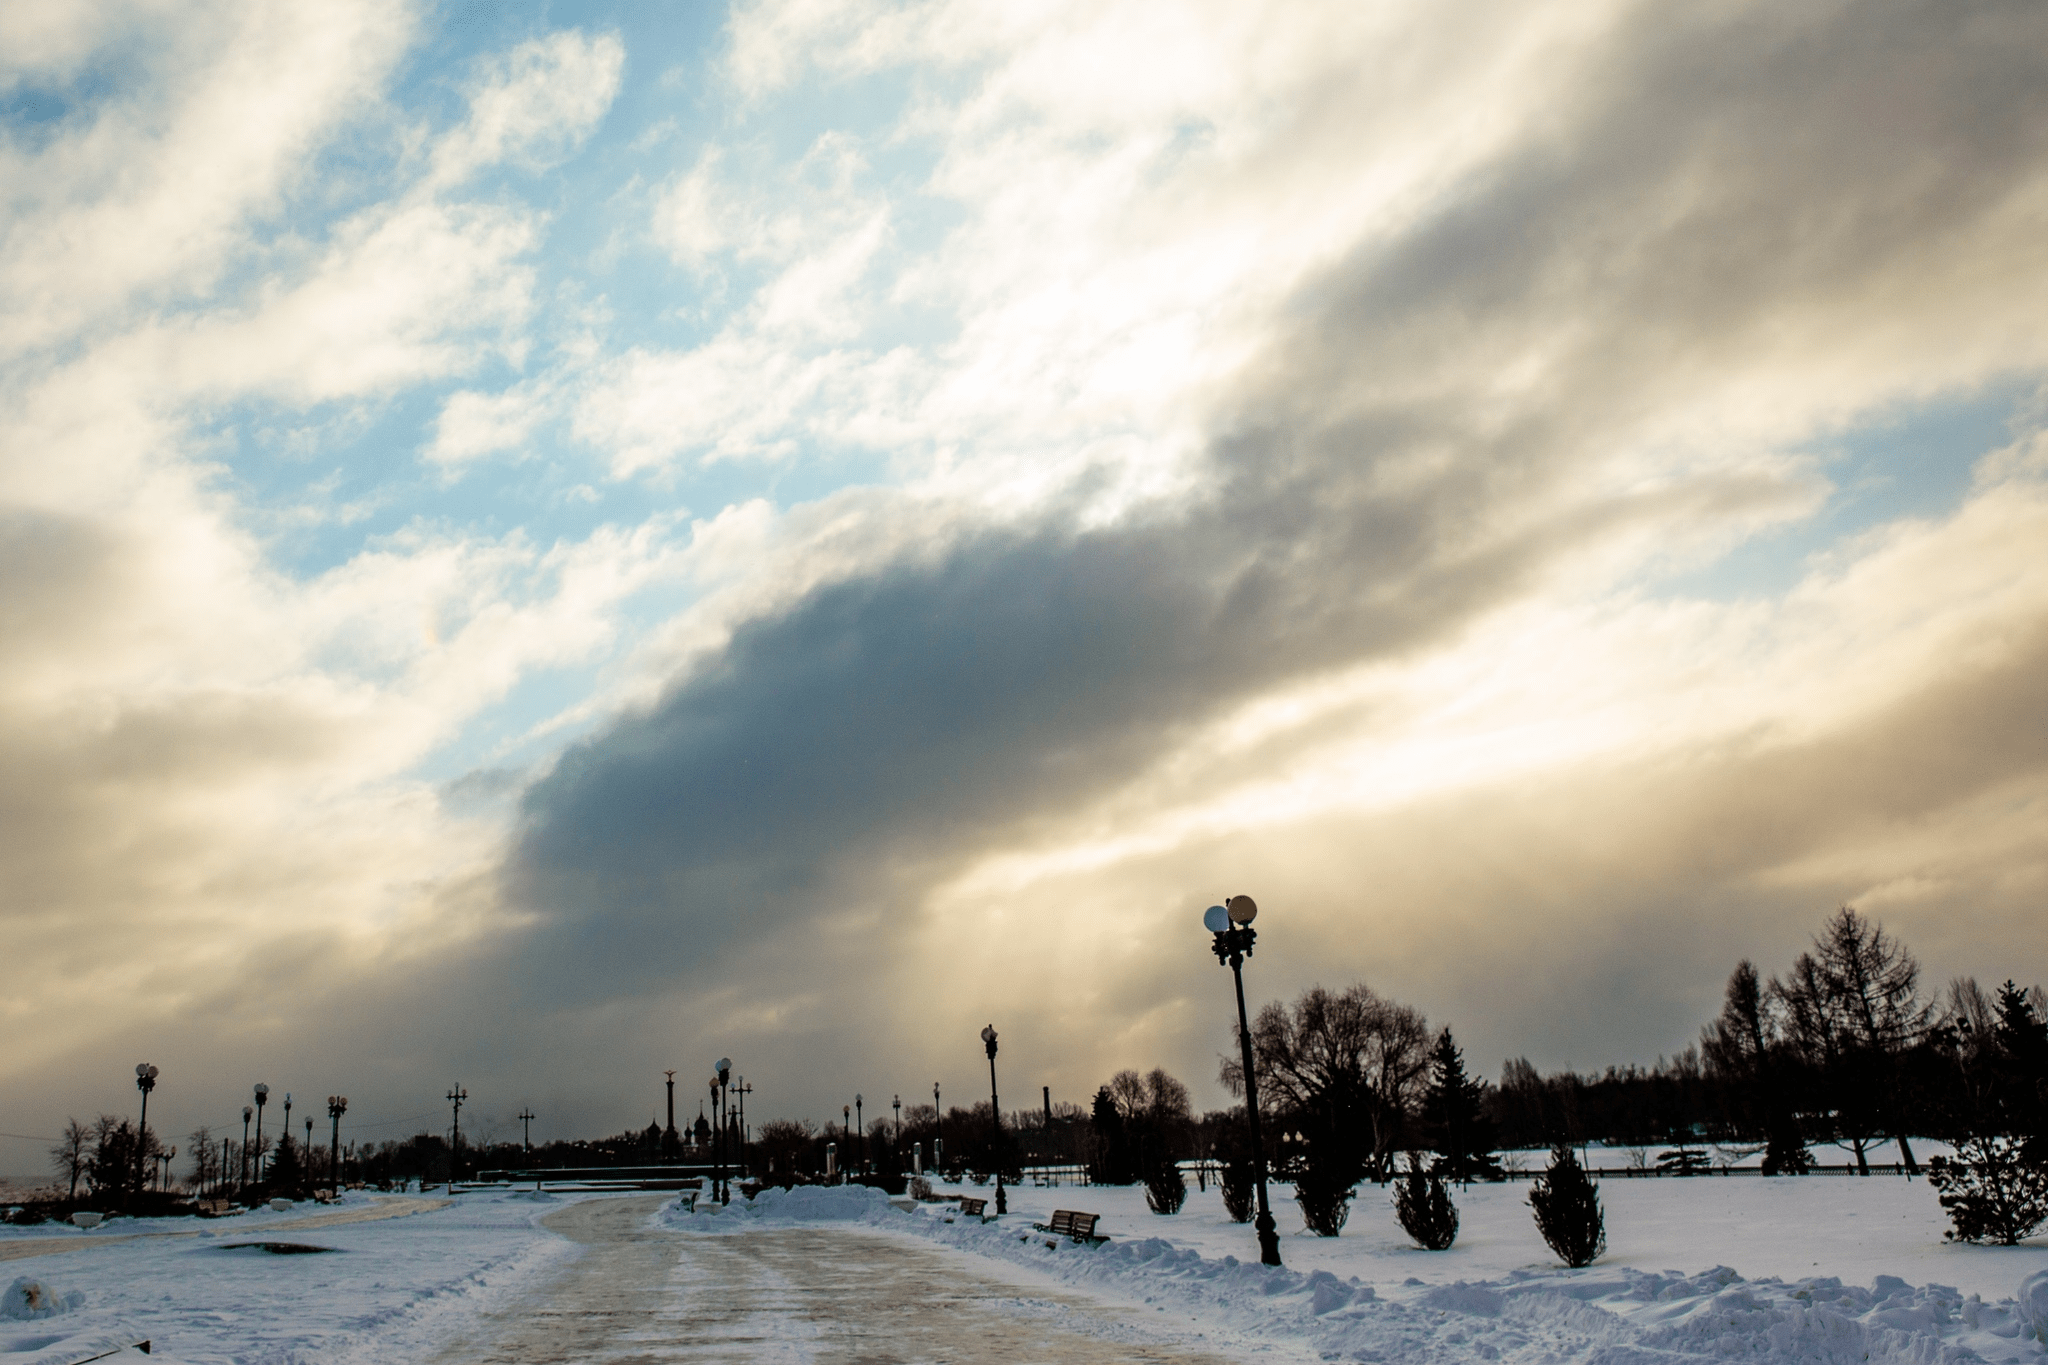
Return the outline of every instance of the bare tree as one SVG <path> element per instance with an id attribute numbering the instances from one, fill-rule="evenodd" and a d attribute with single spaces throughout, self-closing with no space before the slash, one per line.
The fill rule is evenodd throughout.
<path id="1" fill-rule="evenodd" d="M 1314 986 L 1290 1007 L 1274 1002 L 1262 1007 L 1251 1031 L 1262 1090 L 1268 1090 L 1278 1108 L 1291 1110 L 1320 1143 L 1351 1155 L 1383 1180 L 1424 1087 L 1432 1037 L 1421 1012 L 1385 999 L 1360 982 L 1337 994 Z M 1220 1077 L 1235 1093 L 1243 1093 L 1242 1068 L 1234 1058 L 1225 1058 Z"/>
<path id="2" fill-rule="evenodd" d="M 76 1200 L 78 1181 L 89 1171 L 95 1131 L 74 1118 L 69 1119 L 59 1142 L 48 1150 L 53 1166 L 68 1183 L 69 1198 Z"/>
<path id="3" fill-rule="evenodd" d="M 1902 1061 L 1927 1037 L 1935 1008 L 1918 997 L 1918 961 L 1881 927 L 1845 905 L 1829 920 L 1810 951 L 1795 961 L 1788 981 L 1772 981 L 1771 992 L 1785 1007 L 1791 1040 L 1807 1062 L 1819 1072 L 1828 1091 L 1837 1122 L 1864 1172 L 1868 1171 L 1867 1145 L 1883 1135 L 1897 1139 L 1908 1171 L 1919 1170 L 1901 1122 Z"/>

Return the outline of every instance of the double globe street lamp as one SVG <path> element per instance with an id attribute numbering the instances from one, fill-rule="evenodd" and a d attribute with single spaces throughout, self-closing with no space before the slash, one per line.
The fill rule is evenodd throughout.
<path id="1" fill-rule="evenodd" d="M 1232 968 L 1235 983 L 1241 1053 L 1253 1163 L 1257 1186 L 1257 1213 L 1255 1221 L 1263 1265 L 1281 1266 L 1279 1244 L 1274 1220 L 1269 1208 L 1252 1046 L 1242 980 L 1243 960 L 1252 954 L 1257 935 L 1251 926 L 1258 909 L 1251 897 L 1238 894 L 1221 905 L 1210 906 L 1204 914 L 1204 925 L 1214 936 L 1212 948 L 1220 963 Z"/>
<path id="2" fill-rule="evenodd" d="M 1004 1139 L 997 1091 L 995 1061 L 998 1049 L 997 1034 L 992 1025 L 987 1025 L 981 1032 L 991 1073 L 991 1105 L 995 1138 L 993 1161 L 996 1172 L 996 1211 L 999 1216 L 1007 1213 L 1007 1202 L 1003 1180 L 1004 1154 Z"/>
<path id="3" fill-rule="evenodd" d="M 136 1064 L 135 1070 L 137 1087 L 141 1094 L 139 1127 L 136 1146 L 135 1177 L 136 1190 L 139 1195 L 144 1182 L 143 1163 L 148 1148 L 147 1127 L 147 1104 L 149 1096 L 155 1086 L 160 1071 L 155 1065 L 145 1062 Z"/>

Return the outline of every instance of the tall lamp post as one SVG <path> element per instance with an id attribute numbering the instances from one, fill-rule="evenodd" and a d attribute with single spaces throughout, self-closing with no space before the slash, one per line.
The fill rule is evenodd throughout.
<path id="1" fill-rule="evenodd" d="M 1003 1134 L 997 1090 L 995 1060 L 998 1048 L 997 1032 L 988 1024 L 981 1033 L 990 1067 L 992 1115 L 995 1127 L 995 1140 L 993 1160 L 996 1170 L 996 1210 L 998 1215 L 1007 1214 L 1007 1202 L 1003 1179 Z"/>
<path id="2" fill-rule="evenodd" d="M 459 1170 L 460 1146 L 459 1113 L 463 1103 L 468 1098 L 466 1089 L 457 1084 L 453 1085 L 445 1097 L 452 1107 L 451 1160 L 448 1191 L 451 1195 L 455 1192 L 455 1185 Z"/>
<path id="3" fill-rule="evenodd" d="M 149 1096 L 155 1086 L 159 1071 L 156 1066 L 145 1062 L 136 1065 L 135 1070 L 137 1087 L 141 1094 L 141 1110 L 137 1138 L 135 1172 L 136 1193 L 140 1194 L 144 1183 L 143 1160 L 148 1147 L 147 1134 L 147 1104 Z"/>
<path id="4" fill-rule="evenodd" d="M 858 1133 L 857 1158 L 860 1170 L 865 1174 L 867 1167 L 866 1139 L 863 1110 L 863 1096 L 857 1092 L 854 1103 L 855 1109 L 855 1125 Z"/>
<path id="5" fill-rule="evenodd" d="M 738 1110 L 736 1130 L 737 1156 L 736 1167 L 743 1182 L 748 1175 L 747 1150 L 750 1137 L 745 1116 L 746 1099 L 754 1089 L 741 1076 L 732 1088 L 738 1099 Z"/>
<path id="6" fill-rule="evenodd" d="M 262 1130 L 263 1114 L 269 1092 L 267 1083 L 258 1083 L 254 1086 L 253 1095 L 256 1107 L 255 1148 L 255 1180 L 260 1184 L 264 1178 L 263 1167 Z"/>
<path id="7" fill-rule="evenodd" d="M 932 1088 L 934 1103 L 935 1122 L 933 1148 L 933 1155 L 935 1172 L 940 1180 L 944 1179 L 942 1156 L 942 1110 L 940 1106 L 941 1091 L 939 1083 L 935 1081 Z"/>
<path id="8" fill-rule="evenodd" d="M 899 1093 L 893 1097 L 892 1103 L 895 1119 L 895 1147 L 898 1153 L 894 1159 L 899 1169 L 901 1164 L 900 1148 L 901 1144 L 901 1111 L 902 1105 Z"/>
<path id="9" fill-rule="evenodd" d="M 676 1159 L 677 1133 L 674 1122 L 674 1069 L 669 1069 L 664 1071 L 666 1088 L 667 1124 L 663 1134 L 662 1157 L 664 1161 Z"/>
<path id="10" fill-rule="evenodd" d="M 721 1118 L 719 1126 L 718 1187 L 718 1201 L 724 1204 L 730 1204 L 730 1184 L 726 1174 L 728 1137 L 725 1120 Z M 715 1096 L 714 1107 L 715 1114 L 721 1104 L 729 1109 L 729 1101 L 724 1092 L 731 1084 L 732 1064 L 730 1058 L 722 1057 L 715 1063 L 715 1078 L 713 1086 Z"/>
<path id="11" fill-rule="evenodd" d="M 851 1138 L 852 1107 L 842 1104 L 842 1140 L 846 1145 L 849 1164 L 854 1158 L 854 1149 Z"/>
<path id="12" fill-rule="evenodd" d="M 250 1153 L 249 1142 L 251 1117 L 255 1112 L 251 1106 L 245 1105 L 242 1111 L 244 1126 L 244 1138 L 241 1150 L 241 1168 L 238 1190 L 248 1184 Z"/>
<path id="13" fill-rule="evenodd" d="M 1224 905 L 1210 907 L 1204 914 L 1204 926 L 1214 934 L 1212 948 L 1220 963 L 1229 965 L 1234 977 L 1247 1111 L 1257 1189 L 1258 1212 L 1255 1221 L 1263 1265 L 1281 1266 L 1278 1237 L 1269 1205 L 1253 1057 L 1242 979 L 1243 960 L 1252 954 L 1256 936 L 1251 924 L 1257 913 L 1256 903 L 1247 895 L 1231 897 Z"/>
<path id="14" fill-rule="evenodd" d="M 343 1096 L 329 1096 L 328 1101 L 328 1110 L 332 1124 L 331 1139 L 331 1188 L 338 1192 L 341 1182 L 340 1149 L 338 1139 L 339 1121 L 341 1116 L 347 1109 L 347 1099 Z"/>
<path id="15" fill-rule="evenodd" d="M 523 1106 L 521 1113 L 516 1117 L 522 1122 L 523 1134 L 523 1147 L 529 1164 L 531 1159 L 530 1122 L 538 1116 L 532 1113 L 529 1106 Z"/>
<path id="16" fill-rule="evenodd" d="M 281 1146 L 289 1146 L 290 1118 L 292 1106 L 292 1097 L 289 1091 L 284 1094 Z"/>

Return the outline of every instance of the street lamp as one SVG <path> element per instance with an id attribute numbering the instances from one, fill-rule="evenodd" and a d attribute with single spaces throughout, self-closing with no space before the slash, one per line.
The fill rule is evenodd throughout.
<path id="1" fill-rule="evenodd" d="M 998 1048 L 996 1031 L 988 1024 L 981 1033 L 990 1067 L 992 1112 L 995 1128 L 995 1144 L 993 1150 L 993 1161 L 996 1171 L 996 1211 L 999 1216 L 1007 1213 L 1007 1204 L 1003 1178 L 1003 1135 L 997 1091 L 995 1061 Z"/>
<path id="2" fill-rule="evenodd" d="M 715 1064 L 715 1078 L 712 1083 L 714 1098 L 714 1117 L 719 1119 L 716 1180 L 718 1201 L 725 1204 L 730 1203 L 730 1186 L 725 1173 L 727 1144 L 726 1121 L 719 1114 L 720 1105 L 730 1106 L 724 1092 L 731 1082 L 732 1064 L 730 1058 L 721 1057 Z"/>
<path id="3" fill-rule="evenodd" d="M 932 1153 L 935 1174 L 943 1181 L 944 1177 L 942 1155 L 942 1111 L 940 1107 L 941 1092 L 939 1083 L 935 1081 L 932 1090 L 934 1100 L 935 1126 Z"/>
<path id="4" fill-rule="evenodd" d="M 854 1103 L 855 1113 L 855 1125 L 859 1136 L 856 1151 L 860 1169 L 864 1174 L 867 1169 L 867 1156 L 865 1144 L 865 1132 L 863 1112 L 863 1096 L 857 1092 Z"/>
<path id="5" fill-rule="evenodd" d="M 899 1170 L 901 1163 L 901 1112 L 902 1104 L 899 1093 L 893 1097 L 892 1104 L 895 1114 L 895 1141 L 896 1155 L 893 1159 Z"/>
<path id="6" fill-rule="evenodd" d="M 338 1192 L 341 1183 L 340 1152 L 338 1140 L 339 1119 L 346 1110 L 348 1102 L 345 1096 L 329 1096 L 328 1101 L 328 1110 L 332 1123 L 331 1146 L 331 1188 Z"/>
<path id="7" fill-rule="evenodd" d="M 263 1181 L 262 1138 L 263 1113 L 270 1089 L 266 1083 L 257 1083 L 254 1087 L 254 1097 L 256 1108 L 256 1117 L 255 1140 L 256 1146 L 255 1171 L 256 1179 L 259 1184 Z"/>
<path id="8" fill-rule="evenodd" d="M 528 1163 L 531 1161 L 530 1122 L 538 1116 L 532 1113 L 529 1105 L 523 1107 L 521 1113 L 516 1117 L 522 1122 L 523 1132 L 523 1145 Z M 671 1129 L 673 1132 L 672 1115 L 671 1108 Z"/>
<path id="9" fill-rule="evenodd" d="M 445 1097 L 452 1107 L 451 1161 L 448 1188 L 449 1195 L 455 1194 L 455 1185 L 459 1170 L 460 1142 L 459 1113 L 463 1103 L 468 1098 L 466 1089 L 456 1083 Z"/>
<path id="10" fill-rule="evenodd" d="M 281 1146 L 289 1146 L 290 1118 L 292 1104 L 292 1098 L 290 1092 L 285 1092 L 283 1104 L 283 1120 Z"/>
<path id="11" fill-rule="evenodd" d="M 136 1193 L 141 1194 L 144 1179 L 142 1168 L 143 1158 L 147 1148 L 147 1125 L 146 1116 L 148 1099 L 155 1086 L 159 1071 L 156 1066 L 145 1062 L 136 1064 L 135 1070 L 137 1087 L 141 1094 L 141 1113 L 137 1138 L 135 1173 Z"/>
<path id="12" fill-rule="evenodd" d="M 249 1146 L 249 1137 L 250 1121 L 255 1111 L 251 1106 L 245 1105 L 241 1111 L 244 1124 L 244 1139 L 241 1149 L 241 1169 L 238 1190 L 248 1184 L 250 1151 Z"/>
<path id="13" fill-rule="evenodd" d="M 847 1141 L 849 1157 L 853 1157 L 854 1149 L 850 1140 L 850 1127 L 852 1116 L 852 1106 L 842 1104 L 842 1140 Z"/>
<path id="14" fill-rule="evenodd" d="M 1250 927 L 1258 911 L 1251 897 L 1238 894 L 1222 905 L 1209 907 L 1204 916 L 1204 925 L 1214 936 L 1212 948 L 1220 963 L 1232 968 L 1235 983 L 1241 1053 L 1253 1161 L 1257 1184 L 1258 1211 L 1255 1221 L 1263 1265 L 1280 1266 L 1281 1260 L 1275 1223 L 1269 1207 L 1252 1048 L 1242 980 L 1242 961 L 1252 953 L 1257 933 Z"/>

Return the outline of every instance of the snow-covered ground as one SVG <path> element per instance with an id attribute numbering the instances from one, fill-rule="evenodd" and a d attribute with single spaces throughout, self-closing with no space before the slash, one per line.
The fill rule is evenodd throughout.
<path id="1" fill-rule="evenodd" d="M 209 1221 L 116 1219 L 89 1233 L 52 1225 L 0 1228 L 0 1261 L 0 1285 L 13 1284 L 0 1311 L 0 1363 L 54 1365 L 148 1338 L 156 1360 L 201 1363 L 383 1362 L 416 1360 L 484 1312 L 531 1288 L 574 1249 L 534 1224 L 560 1203 L 501 1193 L 461 1197 L 457 1203 L 389 1219 L 293 1229 L 289 1225 L 336 1210 L 310 1203 Z M 46 1286 L 65 1311 L 22 1317 L 23 1280 Z M 325 1254 L 273 1254 L 251 1244 L 269 1241 L 330 1248 Z M 19 1255 L 53 1240 L 109 1243 L 53 1254 Z M 376 1198 L 357 1194 L 337 1211 L 376 1210 Z"/>
<path id="2" fill-rule="evenodd" d="M 1405 1362 L 1592 1360 L 1607 1362 L 1898 1360 L 1920 1365 L 1975 1359 L 2048 1365 L 2048 1350 L 2016 1300 L 2023 1278 L 2035 1276 L 2036 1313 L 2048 1318 L 2048 1238 L 2015 1249 L 1945 1245 L 1942 1215 L 1926 1182 L 1892 1177 L 1705 1177 L 1603 1181 L 1610 1251 L 1584 1272 L 1562 1270 L 1533 1229 L 1524 1182 L 1454 1191 L 1463 1220 L 1457 1246 L 1442 1254 L 1419 1251 L 1401 1234 L 1383 1191 L 1365 1186 L 1342 1238 L 1306 1235 L 1285 1186 L 1274 1189 L 1286 1270 L 1260 1268 L 1251 1228 L 1226 1220 L 1216 1191 L 1192 1191 L 1181 1215 L 1151 1215 L 1137 1187 L 1014 1188 L 1009 1219 L 987 1225 L 947 1217 L 941 1205 L 900 1213 L 871 1191 L 767 1192 L 751 1211 L 664 1217 L 683 1255 L 689 1236 L 759 1227 L 774 1217 L 854 1214 L 861 1230 L 951 1249 L 1019 1285 L 1058 1283 L 1215 1344 L 1288 1343 L 1327 1358 Z M 319 1208 L 309 1205 L 212 1222 L 116 1220 L 91 1234 L 53 1227 L 0 1229 L 0 1282 L 36 1280 L 61 1311 L 35 1318 L 0 1317 L 0 1363 L 76 1361 L 99 1346 L 150 1337 L 160 1361 L 393 1363 L 423 1359 L 489 1311 L 532 1296 L 577 1249 L 537 1224 L 567 1197 L 480 1190 L 400 1218 L 288 1230 Z M 1092 1251 L 1029 1233 L 1055 1207 L 1099 1212 L 1109 1245 Z M 271 1240 L 334 1248 L 329 1254 L 279 1255 L 234 1244 Z M 342 1211 L 390 1208 L 357 1194 Z M 86 1250 L 25 1255 L 67 1241 Z"/>

